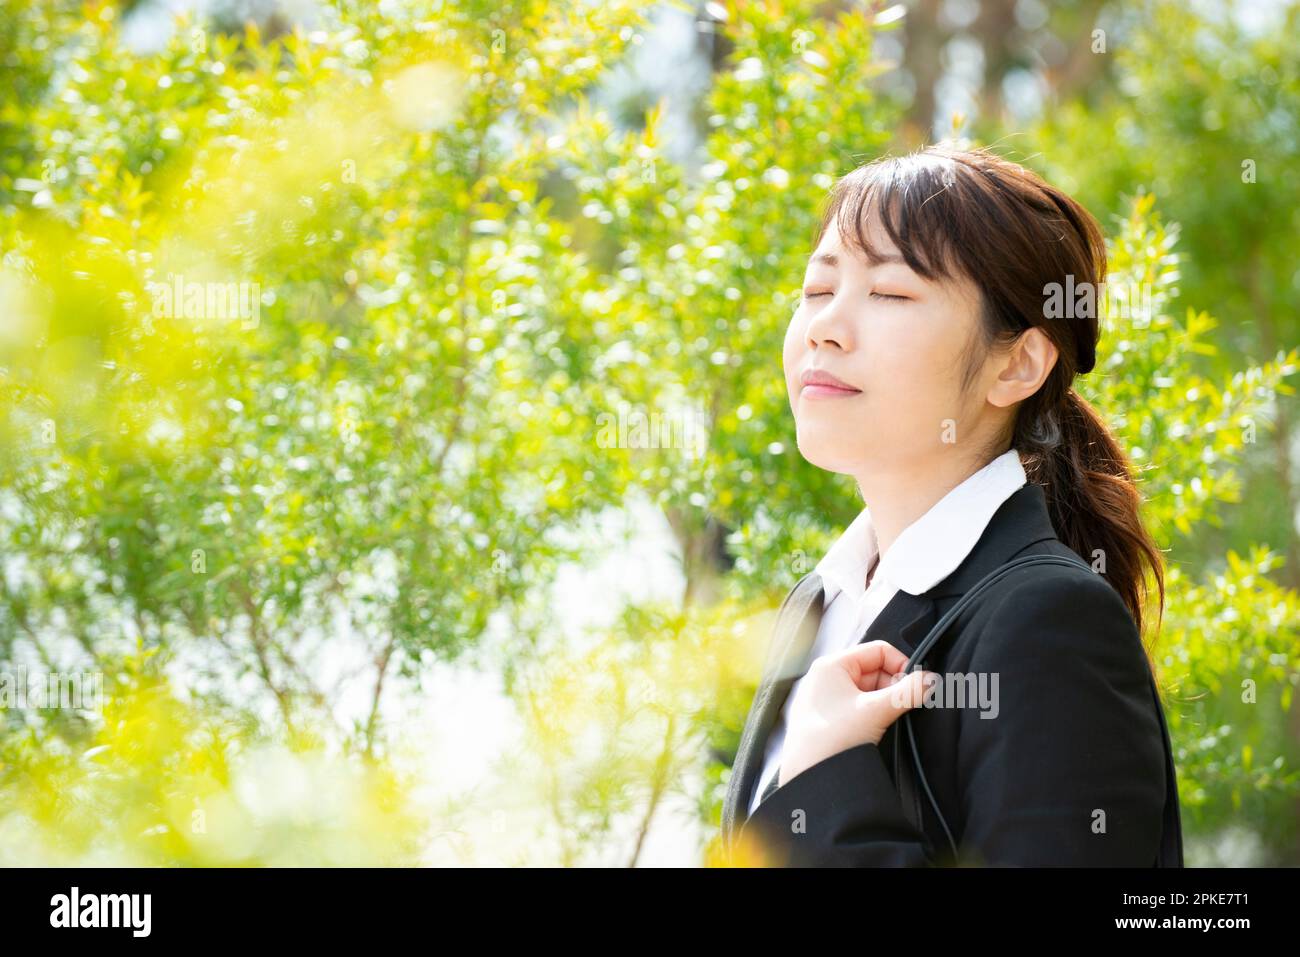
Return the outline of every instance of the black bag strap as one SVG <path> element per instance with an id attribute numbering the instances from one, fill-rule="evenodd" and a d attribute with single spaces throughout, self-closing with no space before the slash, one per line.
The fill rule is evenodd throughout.
<path id="1" fill-rule="evenodd" d="M 932 851 L 922 823 L 923 809 L 921 795 L 923 790 L 942 826 L 954 859 L 957 855 L 956 843 L 925 778 L 911 721 L 911 712 L 906 712 L 896 723 L 893 746 L 895 780 L 903 812 L 908 821 L 924 836 L 928 851 Z M 1092 569 L 1079 559 L 1056 555 L 1036 554 L 1014 559 L 986 575 L 947 611 L 918 645 L 903 670 L 908 673 L 921 667 L 920 663 L 954 621 L 985 591 L 1017 569 L 1028 566 L 1053 564 L 1080 567 L 1092 574 Z M 1160 725 L 1165 754 L 1166 798 L 1164 807 L 1160 850 L 1153 867 L 1183 867 L 1183 849 L 1176 773 L 1170 736 L 1153 675 L 1148 667 L 1147 675 Z M 910 760 L 904 758 L 901 747 L 905 732 L 910 748 Z"/>

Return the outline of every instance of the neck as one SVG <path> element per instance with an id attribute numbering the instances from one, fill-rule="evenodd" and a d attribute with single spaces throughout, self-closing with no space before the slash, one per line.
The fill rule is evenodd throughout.
<path id="1" fill-rule="evenodd" d="M 938 455 L 924 462 L 921 467 L 902 471 L 883 471 L 875 469 L 857 475 L 859 489 L 870 512 L 879 554 L 883 556 L 905 529 L 921 517 L 946 495 L 993 459 L 977 460 L 948 453 Z"/>

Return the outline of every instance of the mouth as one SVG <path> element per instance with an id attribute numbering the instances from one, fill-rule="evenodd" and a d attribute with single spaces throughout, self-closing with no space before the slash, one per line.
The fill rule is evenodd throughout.
<path id="1" fill-rule="evenodd" d="M 861 390 L 821 384 L 808 384 L 801 389 L 800 396 L 804 398 L 831 398 L 855 396 L 861 394 Z"/>
<path id="2" fill-rule="evenodd" d="M 849 397 L 860 394 L 861 390 L 832 375 L 824 370 L 811 369 L 804 372 L 800 378 L 802 387 L 800 393 L 801 397 L 814 398 L 830 398 Z"/>

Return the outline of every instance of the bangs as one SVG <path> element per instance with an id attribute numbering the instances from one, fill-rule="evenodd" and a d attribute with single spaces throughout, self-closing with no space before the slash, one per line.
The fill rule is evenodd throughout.
<path id="1" fill-rule="evenodd" d="M 840 179 L 833 189 L 818 231 L 818 243 L 833 221 L 845 246 L 859 250 L 871 265 L 879 265 L 886 253 L 872 245 L 868 237 L 870 217 L 879 217 L 880 224 L 909 267 L 929 280 L 953 277 L 955 272 L 966 272 L 957 252 L 962 246 L 961 226 L 963 217 L 958 214 L 959 182 L 951 163 L 939 157 L 915 156 L 880 160 L 857 169 Z"/>

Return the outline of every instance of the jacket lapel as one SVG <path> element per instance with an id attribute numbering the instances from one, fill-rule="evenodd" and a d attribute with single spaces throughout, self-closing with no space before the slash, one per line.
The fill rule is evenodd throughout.
<path id="1" fill-rule="evenodd" d="M 910 656 L 937 619 L 934 602 L 929 593 L 917 596 L 900 590 L 890 600 L 859 639 L 858 644 L 882 639 Z"/>
<path id="2" fill-rule="evenodd" d="M 722 811 L 722 831 L 728 841 L 734 829 L 746 817 L 754 779 L 759 772 L 767 739 L 794 681 L 807 671 L 808 655 L 814 643 L 824 609 L 824 592 L 820 576 L 812 571 L 796 584 L 776 623 L 772 653 L 769 657 L 744 726 L 730 777 Z"/>

